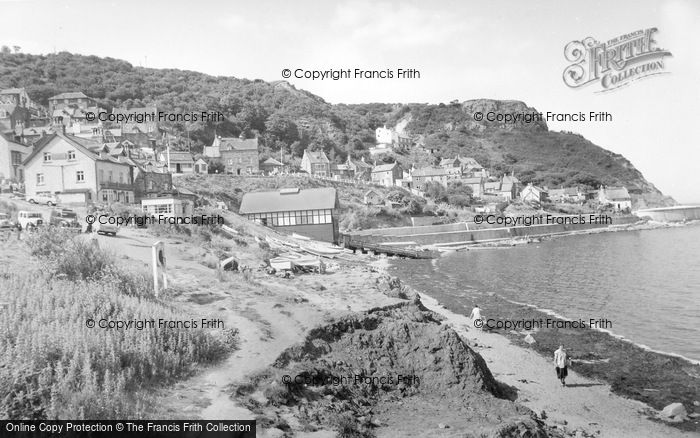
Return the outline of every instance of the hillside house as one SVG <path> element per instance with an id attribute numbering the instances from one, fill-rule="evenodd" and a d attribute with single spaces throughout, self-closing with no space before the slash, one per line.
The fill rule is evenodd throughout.
<path id="1" fill-rule="evenodd" d="M 500 180 L 488 181 L 484 183 L 484 192 L 482 198 L 498 198 L 504 201 L 511 201 L 517 198 L 520 192 L 520 181 L 512 175 L 503 175 Z"/>
<path id="2" fill-rule="evenodd" d="M 577 187 L 570 187 L 566 188 L 554 189 L 549 189 L 549 198 L 552 202 L 563 203 L 580 203 L 586 201 L 586 194 Z"/>
<path id="3" fill-rule="evenodd" d="M 403 171 L 401 167 L 397 162 L 388 164 L 384 164 L 373 167 L 371 175 L 371 181 L 377 184 L 389 187 L 396 185 L 396 181 L 403 179 Z"/>
<path id="4" fill-rule="evenodd" d="M 611 205 L 616 211 L 631 211 L 632 207 L 632 199 L 626 187 L 611 187 L 601 186 L 598 192 L 598 200 L 600 204 L 607 205 Z"/>
<path id="5" fill-rule="evenodd" d="M 195 160 L 194 165 L 194 173 L 201 174 L 207 174 L 208 172 L 208 164 L 204 159 L 200 157 Z"/>
<path id="6" fill-rule="evenodd" d="M 285 165 L 281 162 L 275 159 L 270 157 L 260 164 L 260 170 L 266 175 L 275 175 L 282 174 L 285 169 Z"/>
<path id="7" fill-rule="evenodd" d="M 520 194 L 520 197 L 522 201 L 527 203 L 539 205 L 548 200 L 548 192 L 543 188 L 530 184 L 523 188 Z"/>
<path id="8" fill-rule="evenodd" d="M 18 129 L 22 129 L 30 126 L 31 115 L 28 109 L 14 104 L 0 104 L 0 133 L 11 131 Z"/>
<path id="9" fill-rule="evenodd" d="M 11 88 L 0 90 L 0 103 L 5 104 L 10 104 L 29 109 L 33 113 L 37 113 L 40 108 L 36 103 L 32 101 L 24 88 Z"/>
<path id="10" fill-rule="evenodd" d="M 382 196 L 377 192 L 371 189 L 364 193 L 363 201 L 365 205 L 380 205 L 384 203 Z"/>
<path id="11" fill-rule="evenodd" d="M 436 182 L 444 186 L 451 180 L 455 180 L 460 179 L 462 175 L 460 167 L 449 167 L 427 167 L 413 170 L 411 173 L 411 179 L 413 183 L 413 187 L 419 190 L 424 190 L 427 183 L 430 182 Z"/>
<path id="12" fill-rule="evenodd" d="M 226 173 L 237 175 L 251 175 L 259 172 L 258 142 L 258 138 L 247 139 L 242 136 L 238 137 L 223 137 L 217 136 L 214 140 L 211 146 L 205 147 L 203 155 L 210 158 L 220 158 L 224 166 Z"/>
<path id="13" fill-rule="evenodd" d="M 360 160 L 352 160 L 349 155 L 345 163 L 352 172 L 354 179 L 367 181 L 371 180 L 372 166 L 368 163 L 366 163 L 364 157 Z"/>
<path id="14" fill-rule="evenodd" d="M 0 180 L 10 180 L 14 182 L 24 182 L 24 168 L 23 163 L 32 151 L 32 147 L 12 141 L 6 136 L 0 133 Z"/>
<path id="15" fill-rule="evenodd" d="M 173 189 L 172 179 L 172 175 L 166 168 L 157 166 L 148 161 L 132 160 L 133 164 L 133 172 L 135 203 L 147 198 L 153 198 L 171 193 Z"/>
<path id="16" fill-rule="evenodd" d="M 194 172 L 194 159 L 191 152 L 166 150 L 158 153 L 158 161 L 164 164 L 172 174 L 190 174 Z"/>
<path id="17" fill-rule="evenodd" d="M 460 182 L 466 186 L 470 187 L 472 191 L 472 196 L 476 198 L 480 198 L 483 196 L 485 188 L 485 178 L 480 176 L 475 177 L 471 177 L 465 178 L 460 179 Z"/>
<path id="18" fill-rule="evenodd" d="M 313 151 L 305 150 L 301 163 L 301 169 L 309 174 L 309 175 L 323 177 L 331 177 L 330 168 L 330 162 L 326 155 L 323 151 Z"/>
<path id="19" fill-rule="evenodd" d="M 33 152 L 24 160 L 26 194 L 32 196 L 44 193 L 56 194 L 60 203 L 69 204 L 81 204 L 97 202 L 110 203 L 115 202 L 130 203 L 134 201 L 134 190 L 131 165 L 122 157 L 114 157 L 101 151 L 102 144 L 63 134 L 53 134 L 43 138 L 35 144 Z"/>
<path id="20" fill-rule="evenodd" d="M 400 134 L 396 131 L 383 126 L 376 129 L 375 134 L 376 146 L 369 149 L 371 155 L 376 155 L 386 153 L 396 148 L 404 149 L 410 146 L 411 142 L 410 138 Z"/>
<path id="21" fill-rule="evenodd" d="M 240 204 L 239 214 L 246 216 L 248 219 L 267 226 L 275 228 L 283 232 L 296 233 L 310 237 L 317 240 L 336 243 L 339 237 L 337 216 L 339 205 L 336 189 L 332 188 L 325 188 L 305 189 L 292 188 L 275 191 L 245 193 Z"/>
<path id="22" fill-rule="evenodd" d="M 339 163 L 341 164 L 334 163 L 330 163 L 330 169 L 331 175 L 335 180 L 341 179 L 345 179 L 345 180 L 353 178 L 353 173 L 349 165 L 345 163 Z"/>
<path id="23" fill-rule="evenodd" d="M 55 110 L 59 110 L 68 107 L 72 107 L 85 109 L 96 106 L 95 100 L 87 96 L 81 92 L 68 92 L 53 96 L 48 99 L 49 105 L 49 113 L 53 114 Z"/>

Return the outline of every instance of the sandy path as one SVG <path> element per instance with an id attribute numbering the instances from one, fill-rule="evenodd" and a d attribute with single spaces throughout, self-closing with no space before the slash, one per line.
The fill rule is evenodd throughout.
<path id="1" fill-rule="evenodd" d="M 473 348 L 483 356 L 493 374 L 498 380 L 516 388 L 518 392 L 518 402 L 538 413 L 544 410 L 548 417 L 546 421 L 561 428 L 564 420 L 567 422 L 566 428 L 570 430 L 581 428 L 591 433 L 599 431 L 602 437 L 694 437 L 698 435 L 689 433 L 684 433 L 676 429 L 647 419 L 644 412 L 652 409 L 643 403 L 618 396 L 612 393 L 608 384 L 591 380 L 579 375 L 574 371 L 570 371 L 566 387 L 562 387 L 556 377 L 552 361 L 545 358 L 534 351 L 511 344 L 509 340 L 501 335 L 484 332 L 474 329 L 469 318 L 447 310 L 431 297 L 421 294 L 422 303 L 430 309 L 447 317 L 445 323 L 450 325 L 472 346 L 475 342 L 479 345 Z"/>

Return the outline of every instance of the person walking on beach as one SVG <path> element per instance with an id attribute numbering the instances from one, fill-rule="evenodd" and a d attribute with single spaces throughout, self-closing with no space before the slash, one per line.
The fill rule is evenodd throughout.
<path id="1" fill-rule="evenodd" d="M 481 310 L 479 306 L 475 305 L 470 315 L 470 317 L 472 321 L 472 325 L 476 328 L 483 330 L 483 318 L 481 314 Z"/>
<path id="2" fill-rule="evenodd" d="M 570 362 L 566 351 L 561 344 L 558 349 L 554 353 L 554 358 L 555 366 L 557 377 L 561 382 L 562 386 L 566 386 L 565 380 L 567 376 L 568 372 L 568 366 Z"/>

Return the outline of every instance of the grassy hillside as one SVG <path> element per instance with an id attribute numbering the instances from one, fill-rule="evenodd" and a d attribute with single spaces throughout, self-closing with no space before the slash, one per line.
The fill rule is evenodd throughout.
<path id="1" fill-rule="evenodd" d="M 332 161 L 343 161 L 348 155 L 369 157 L 368 149 L 374 145 L 374 131 L 379 125 L 398 126 L 416 142 L 434 151 L 434 155 L 421 154 L 418 148 L 409 148 L 384 159 L 397 160 L 406 165 L 414 164 L 427 165 L 445 157 L 457 155 L 472 156 L 498 174 L 514 171 L 522 181 L 554 187 L 562 185 L 583 184 L 597 188 L 600 184 L 626 186 L 650 204 L 671 203 L 625 158 L 597 146 L 575 133 L 550 132 L 545 122 L 512 124 L 478 122 L 472 117 L 475 111 L 506 113 L 532 112 L 537 110 L 521 102 L 482 99 L 436 105 L 420 104 L 389 104 L 331 105 L 318 96 L 296 88 L 285 81 L 269 82 L 208 75 L 191 71 L 135 67 L 121 60 L 61 52 L 53 55 L 0 54 L 0 87 L 25 87 L 33 100 L 46 105 L 48 97 L 62 92 L 80 90 L 95 98 L 107 109 L 117 106 L 134 107 L 152 105 L 169 112 L 198 111 L 221 111 L 226 117 L 225 122 L 174 124 L 164 127 L 186 139 L 188 131 L 195 153 L 214 139 L 213 135 L 259 137 L 262 157 L 279 156 L 280 149 L 298 159 L 306 148 L 324 150 Z"/>

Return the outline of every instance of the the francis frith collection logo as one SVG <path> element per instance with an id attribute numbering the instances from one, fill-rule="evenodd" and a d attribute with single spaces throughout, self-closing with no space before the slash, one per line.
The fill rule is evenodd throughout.
<path id="1" fill-rule="evenodd" d="M 571 64 L 564 70 L 563 79 L 566 85 L 572 88 L 578 88 L 588 85 L 598 84 L 601 88 L 596 92 L 605 92 L 618 89 L 640 79 L 655 75 L 667 73 L 664 61 L 664 57 L 673 55 L 669 51 L 658 47 L 657 43 L 654 38 L 657 28 L 649 28 L 622 35 L 605 42 L 600 42 L 591 37 L 568 43 L 565 48 L 565 57 Z"/>

